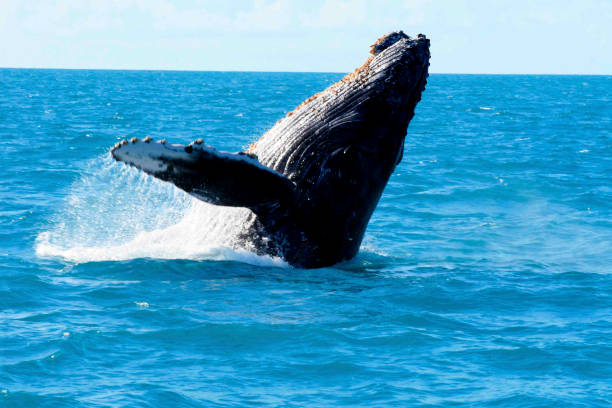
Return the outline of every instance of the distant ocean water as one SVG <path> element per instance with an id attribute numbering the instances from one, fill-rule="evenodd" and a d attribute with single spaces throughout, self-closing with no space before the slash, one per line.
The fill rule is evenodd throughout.
<path id="1" fill-rule="evenodd" d="M 362 249 L 355 260 L 320 270 L 293 269 L 282 261 L 231 248 L 226 223 L 241 209 L 220 209 L 199 202 L 172 187 L 110 160 L 108 150 L 119 139 L 149 136 L 184 143 L 199 137 L 223 150 L 242 150 L 302 100 L 342 77 L 338 74 L 272 73 L 90 71 L 1 69 L 0 82 L 0 407 L 390 406 L 441 407 L 610 407 L 612 398 L 612 76 L 532 76 L 432 75 L 407 135 L 404 158 L 392 178 L 369 225 Z"/>

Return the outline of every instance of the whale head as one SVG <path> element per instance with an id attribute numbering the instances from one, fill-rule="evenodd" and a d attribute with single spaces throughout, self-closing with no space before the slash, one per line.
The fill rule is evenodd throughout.
<path id="1" fill-rule="evenodd" d="M 288 177 L 296 186 L 298 199 L 297 222 L 304 221 L 300 228 L 316 247 L 314 262 L 325 265 L 351 258 L 357 253 L 369 220 L 393 171 L 402 158 L 407 128 L 426 83 L 430 56 L 428 39 L 422 35 L 412 38 L 400 31 L 383 36 L 371 48 L 371 55 L 362 66 L 322 92 L 307 100 L 290 113 L 250 148 L 263 163 Z M 300 260 L 308 256 L 303 253 L 299 253 Z M 307 245 L 303 245 L 304 251 L 310 251 Z"/>

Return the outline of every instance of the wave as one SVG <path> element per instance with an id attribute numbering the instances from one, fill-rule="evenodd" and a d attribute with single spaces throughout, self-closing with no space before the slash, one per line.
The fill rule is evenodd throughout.
<path id="1" fill-rule="evenodd" d="M 252 217 L 248 209 L 213 206 L 196 199 L 172 185 L 153 178 L 137 170 L 115 162 L 107 154 L 91 160 L 83 170 L 83 176 L 72 185 L 63 206 L 53 216 L 47 229 L 41 232 L 36 239 L 35 250 L 39 257 L 56 257 L 75 263 L 128 260 L 139 258 L 213 260 L 230 260 L 265 266 L 287 266 L 285 262 L 278 258 L 257 255 L 239 244 L 238 237 Z"/>

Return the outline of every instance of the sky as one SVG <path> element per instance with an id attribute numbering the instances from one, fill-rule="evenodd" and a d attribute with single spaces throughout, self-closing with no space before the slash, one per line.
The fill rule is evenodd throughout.
<path id="1" fill-rule="evenodd" d="M 431 41 L 431 73 L 595 74 L 612 74 L 612 0 L 305 0 L 301 1 L 281 0 L 175 0 L 0 0 L 0 67 L 201 70 L 350 72 L 368 57 L 369 45 L 383 34 L 400 29 L 412 36 L 423 32 Z"/>

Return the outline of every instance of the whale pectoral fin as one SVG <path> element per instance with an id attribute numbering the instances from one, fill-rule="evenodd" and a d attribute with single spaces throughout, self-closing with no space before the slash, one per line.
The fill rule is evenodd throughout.
<path id="1" fill-rule="evenodd" d="M 255 211 L 264 206 L 275 203 L 293 203 L 295 188 L 294 184 L 284 176 L 273 170 L 260 164 L 257 160 L 242 154 L 226 154 L 205 153 L 197 161 L 197 170 L 192 177 L 184 177 L 180 176 L 176 179 L 169 180 L 179 187 L 200 199 L 207 202 L 218 205 L 249 208 Z"/>
<path id="2" fill-rule="evenodd" d="M 291 181 L 281 174 L 260 164 L 256 159 L 245 153 L 236 154 L 217 151 L 211 147 L 195 144 L 184 146 L 133 140 L 131 143 L 121 142 L 110 151 L 114 159 L 136 167 L 157 178 L 174 184 L 181 189 L 206 202 L 223 206 L 246 207 L 255 211 L 274 203 L 293 204 L 295 187 Z"/>

